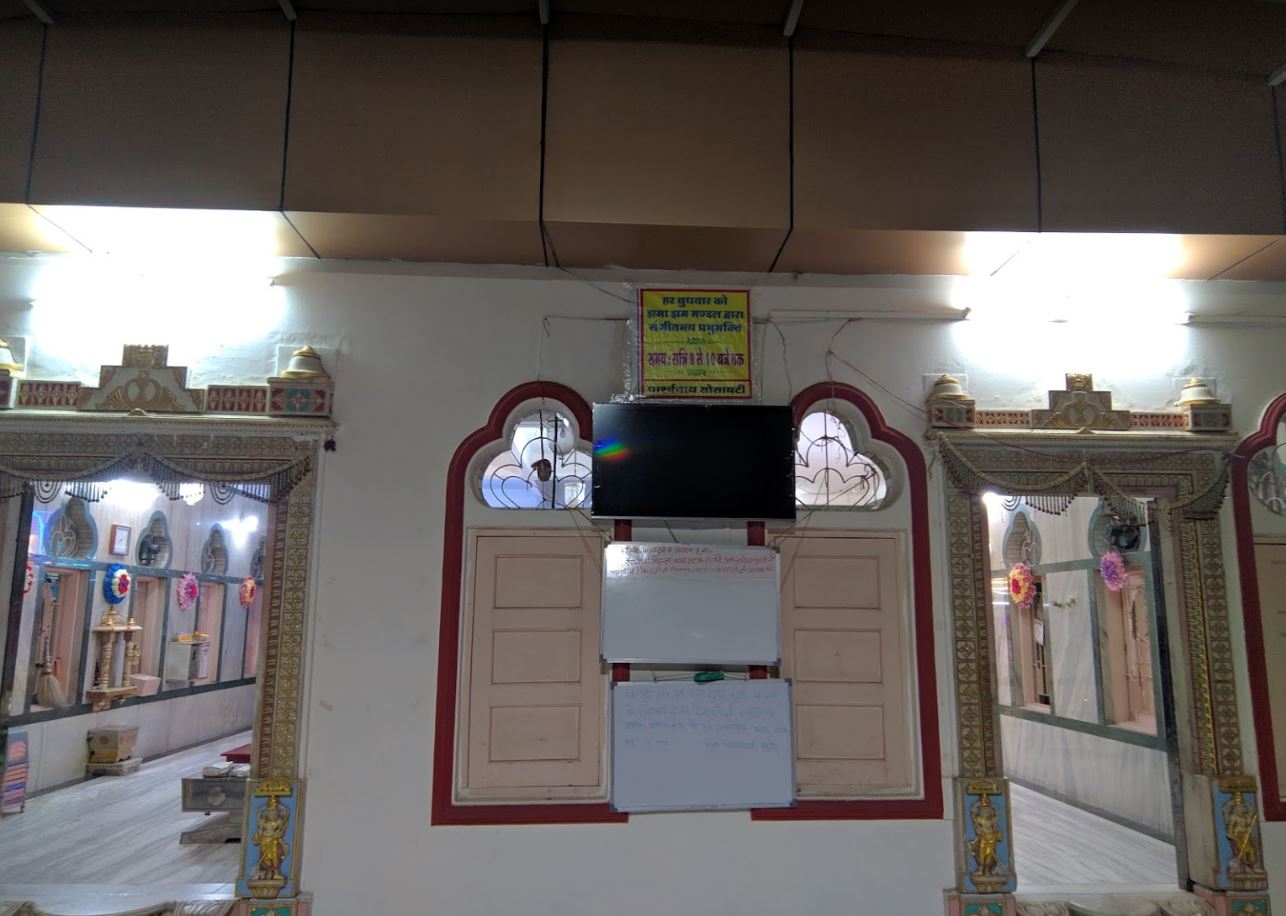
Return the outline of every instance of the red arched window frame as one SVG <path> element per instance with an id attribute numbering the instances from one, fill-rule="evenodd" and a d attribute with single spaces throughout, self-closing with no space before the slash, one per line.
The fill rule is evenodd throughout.
<path id="1" fill-rule="evenodd" d="M 927 471 L 923 454 L 914 440 L 888 425 L 875 402 L 861 390 L 841 382 L 818 383 L 800 392 L 791 403 L 796 429 L 811 408 L 827 400 L 842 401 L 856 409 L 866 422 L 871 438 L 896 450 L 906 468 L 906 491 L 911 501 L 911 580 L 913 588 L 912 627 L 918 688 L 919 747 L 923 777 L 923 798 L 847 800 L 800 800 L 791 808 L 756 809 L 752 816 L 758 820 L 902 819 L 942 819 L 943 806 L 928 506 Z"/>
<path id="2" fill-rule="evenodd" d="M 1283 802 L 1277 776 L 1276 748 L 1269 697 L 1269 687 L 1259 586 L 1254 553 L 1254 536 L 1251 511 L 1249 481 L 1249 463 L 1257 452 L 1276 443 L 1276 430 L 1286 413 L 1286 393 L 1273 400 L 1265 411 L 1258 431 L 1245 438 L 1237 447 L 1231 469 L 1234 515 L 1248 667 L 1259 765 L 1259 773 L 1265 820 L 1286 821 L 1286 806 Z"/>
<path id="3" fill-rule="evenodd" d="M 517 386 L 502 396 L 490 413 L 487 423 L 464 439 L 454 453 L 448 468 L 445 508 L 436 710 L 431 799 L 431 824 L 436 825 L 481 825 L 626 822 L 629 816 L 612 811 L 607 803 L 455 804 L 454 799 L 454 765 L 458 702 L 459 657 L 465 536 L 465 500 L 469 497 L 467 477 L 472 461 L 481 450 L 503 438 L 506 420 L 524 403 L 543 398 L 559 402 L 572 413 L 582 438 L 592 440 L 592 413 L 589 404 L 573 389 L 554 382 L 533 382 Z"/>

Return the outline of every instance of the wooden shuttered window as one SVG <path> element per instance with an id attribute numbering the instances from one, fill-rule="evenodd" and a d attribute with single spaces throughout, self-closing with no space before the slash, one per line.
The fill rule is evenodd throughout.
<path id="1" fill-rule="evenodd" d="M 914 793 L 917 788 L 910 682 L 914 670 L 909 658 L 904 561 L 897 536 L 829 534 L 789 537 L 782 542 L 782 675 L 793 680 L 797 797 L 802 798 L 857 798 Z"/>
<path id="2" fill-rule="evenodd" d="M 601 575 L 599 567 L 602 545 L 597 538 L 574 532 L 543 532 L 527 534 L 479 534 L 472 538 L 471 597 L 462 650 L 457 781 L 457 801 L 602 800 L 606 794 L 603 747 L 606 682 L 599 660 Z"/>

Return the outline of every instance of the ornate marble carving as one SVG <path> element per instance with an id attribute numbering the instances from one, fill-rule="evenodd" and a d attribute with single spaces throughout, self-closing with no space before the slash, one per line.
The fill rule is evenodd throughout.
<path id="1" fill-rule="evenodd" d="M 1085 432 L 1093 430 L 1127 430 L 1131 427 L 1130 411 L 1113 409 L 1111 392 L 1103 390 L 1094 390 L 1092 375 L 1069 372 L 1066 376 L 1066 389 L 1048 391 L 1048 408 L 1031 411 L 1032 428 L 1070 430 Z"/>
<path id="2" fill-rule="evenodd" d="M 943 384 L 941 378 L 925 401 L 930 427 L 962 429 L 976 427 L 1075 431 L 1085 433 L 1105 431 L 1156 430 L 1185 430 L 1193 432 L 1227 432 L 1231 425 L 1231 406 L 1213 399 L 1179 403 L 1177 409 L 1170 411 L 1133 411 L 1114 408 L 1110 391 L 1094 389 L 1091 374 L 1070 373 L 1065 376 L 1066 389 L 1049 391 L 1047 407 L 1035 409 L 1004 409 L 976 408 L 974 400 L 956 386 L 945 398 L 940 391 Z"/>
<path id="3" fill-rule="evenodd" d="M 321 368 L 302 376 L 296 373 L 267 379 L 267 385 L 213 386 L 207 390 L 187 388 L 187 367 L 169 366 L 167 346 L 126 345 L 120 366 L 102 365 L 98 388 L 87 388 L 76 381 L 56 380 L 17 380 L 16 405 L 20 408 L 98 412 L 132 412 L 193 414 L 216 413 L 222 414 L 329 417 L 332 411 L 333 382 Z M 10 402 L 0 391 L 0 409 L 7 408 Z M 308 347 L 316 366 L 321 367 L 320 358 Z"/>

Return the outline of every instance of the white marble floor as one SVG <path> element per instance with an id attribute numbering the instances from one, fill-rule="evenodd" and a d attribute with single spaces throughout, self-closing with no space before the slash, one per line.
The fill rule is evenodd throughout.
<path id="1" fill-rule="evenodd" d="M 181 811 L 180 777 L 200 775 L 202 765 L 220 760 L 220 752 L 251 740 L 248 731 L 145 763 L 136 774 L 125 777 L 101 777 L 30 799 L 23 813 L 0 818 L 0 895 L 22 894 L 13 885 L 192 885 L 223 886 L 235 880 L 241 847 L 238 843 L 215 845 L 179 845 L 179 834 L 206 821 L 204 813 Z"/>
<path id="2" fill-rule="evenodd" d="M 1174 846 L 1018 785 L 1010 783 L 1013 820 L 1015 864 L 1020 892 L 1059 887 L 1101 888 L 1107 886 L 1178 889 L 1178 880 Z"/>

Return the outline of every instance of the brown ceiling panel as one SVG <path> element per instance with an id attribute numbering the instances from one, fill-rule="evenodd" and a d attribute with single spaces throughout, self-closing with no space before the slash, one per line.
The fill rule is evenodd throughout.
<path id="1" fill-rule="evenodd" d="M 1050 41 L 1047 48 L 1088 54 L 1132 58 L 1267 75 L 1286 61 L 1286 4 L 1254 0 L 1081 0 Z"/>
<path id="2" fill-rule="evenodd" d="M 15 19 L 26 19 L 35 21 L 31 12 L 21 0 L 0 0 L 0 20 Z"/>
<path id="3" fill-rule="evenodd" d="M 247 209 L 271 209 L 279 205 L 290 31 L 280 15 L 251 13 L 225 16 L 187 16 L 75 17 L 49 31 L 42 108 L 33 177 L 32 202 Z"/>
<path id="4" fill-rule="evenodd" d="M 41 5 L 50 11 L 57 24 L 64 24 L 64 17 L 83 14 L 104 14 L 113 15 L 137 13 L 173 13 L 195 15 L 273 10 L 280 17 L 280 7 L 275 0 L 40 0 Z"/>
<path id="5" fill-rule="evenodd" d="M 796 51 L 795 227 L 922 229 L 1035 229 L 1036 180 L 1029 68 L 1017 59 L 901 56 L 855 52 L 802 39 Z"/>
<path id="6" fill-rule="evenodd" d="M 297 10 L 311 10 L 350 13 L 376 13 L 449 15 L 470 16 L 523 16 L 535 21 L 537 16 L 537 0 L 302 0 L 294 4 Z"/>
<path id="7" fill-rule="evenodd" d="M 823 230 L 797 228 L 791 235 L 776 266 L 776 272 L 843 274 L 882 274 L 964 275 L 970 273 L 964 255 L 966 236 L 964 232 L 934 231 Z"/>
<path id="8" fill-rule="evenodd" d="M 1262 80 L 1139 64 L 1127 64 L 1051 55 L 1037 63 L 1044 229 L 1063 231 L 1141 231 L 1272 234 L 1282 229 L 1281 192 L 1270 90 Z"/>
<path id="9" fill-rule="evenodd" d="M 1219 280 L 1262 281 L 1281 282 L 1286 280 L 1286 239 L 1279 239 L 1256 253 L 1227 269 L 1219 275 Z"/>
<path id="10" fill-rule="evenodd" d="M 591 14 L 766 25 L 783 25 L 790 6 L 790 0 L 703 0 L 696 2 L 689 0 L 553 0 L 554 14 Z"/>
<path id="11" fill-rule="evenodd" d="M 767 271 L 785 235 L 785 230 L 689 226 L 651 226 L 610 223 L 553 222 L 547 224 L 553 253 L 559 266 L 583 268 L 621 267 L 635 269 L 709 270 L 727 271 Z"/>
<path id="12" fill-rule="evenodd" d="M 54 252 L 59 253 L 84 250 L 79 244 L 59 230 L 25 204 L 11 203 L 0 203 L 0 251 L 17 252 Z"/>
<path id="13" fill-rule="evenodd" d="M 535 265 L 544 264 L 538 224 L 534 221 L 475 221 L 412 215 L 347 214 L 288 211 L 287 215 L 298 231 L 322 258 L 396 260 L 433 262 Z"/>
<path id="14" fill-rule="evenodd" d="M 286 208 L 317 211 L 456 216 L 476 220 L 535 220 L 539 203 L 541 42 L 536 20 L 442 20 L 432 17 L 338 17 L 318 14 L 302 18 L 297 32 L 286 187 Z"/>
<path id="15" fill-rule="evenodd" d="M 1180 239 L 1180 265 L 1168 275 L 1173 279 L 1196 280 L 1225 279 L 1224 272 L 1235 265 L 1249 258 L 1274 243 L 1276 236 L 1264 235 L 1182 235 Z"/>
<path id="16" fill-rule="evenodd" d="M 856 3 L 851 0 L 805 0 L 799 23 L 801 30 L 819 29 L 952 42 L 980 43 L 1020 48 L 1026 46 L 1061 0 L 986 0 L 982 2 L 944 2 L 940 0 L 902 0 L 879 3 Z"/>
<path id="17" fill-rule="evenodd" d="M 39 23 L 33 20 L 0 21 L 0 60 L 4 61 L 4 83 L 0 95 L 0 146 L 0 201 L 19 202 L 26 200 L 26 187 L 38 88 L 42 29 Z"/>
<path id="18" fill-rule="evenodd" d="M 673 25 L 653 35 L 645 29 L 650 20 L 635 20 L 641 29 L 631 31 L 632 41 L 616 41 L 609 30 L 583 16 L 564 18 L 551 45 L 545 214 L 548 221 L 784 229 L 789 221 L 788 94 L 788 57 L 784 41 L 773 30 L 714 26 L 704 23 L 681 31 L 714 43 L 698 44 L 673 39 Z"/>

